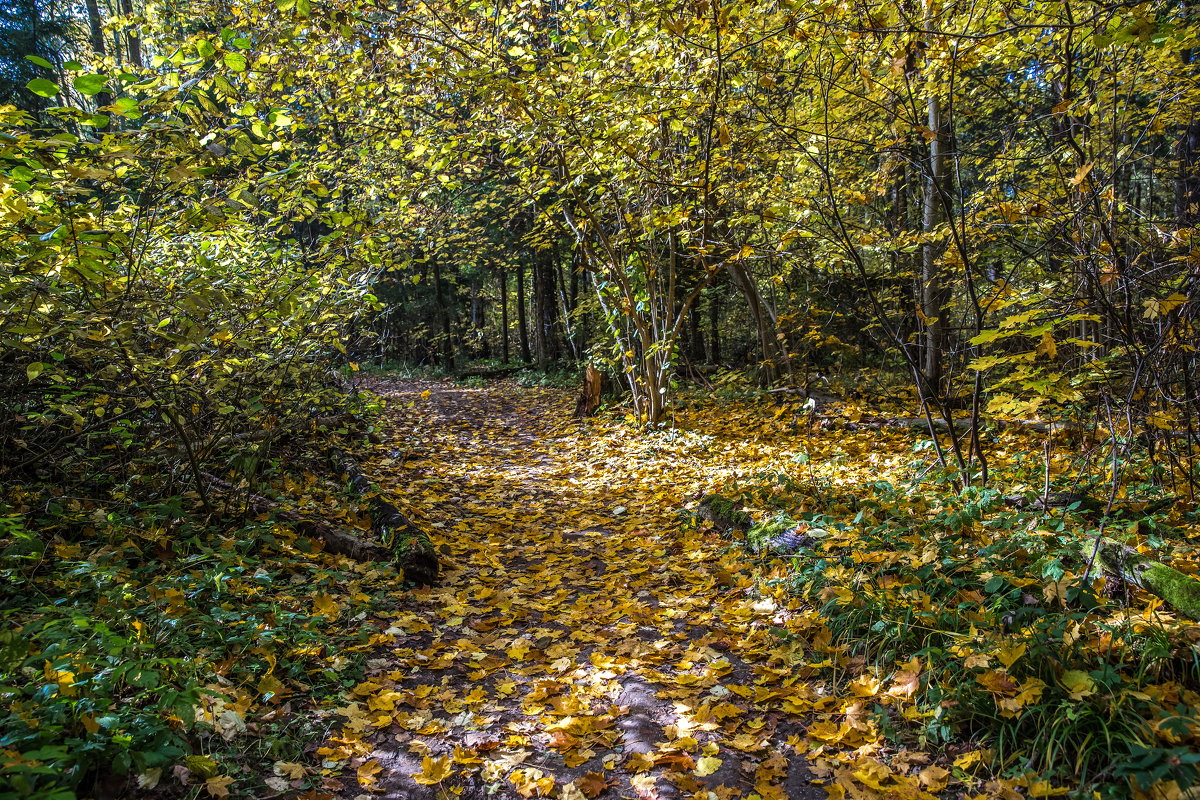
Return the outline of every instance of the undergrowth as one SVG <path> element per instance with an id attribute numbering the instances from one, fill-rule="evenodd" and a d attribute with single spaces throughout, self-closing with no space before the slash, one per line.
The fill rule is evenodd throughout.
<path id="1" fill-rule="evenodd" d="M 837 490 L 799 465 L 793 471 L 760 476 L 734 494 L 752 508 L 785 510 L 816 544 L 791 558 L 787 570 L 774 572 L 774 583 L 808 600 L 828 631 L 829 647 L 812 659 L 838 691 L 869 698 L 888 680 L 908 687 L 874 701 L 874 728 L 895 747 L 944 748 L 948 765 L 959 778 L 971 779 L 983 766 L 990 775 L 1015 780 L 1034 794 L 1054 782 L 1075 785 L 1080 796 L 1167 796 L 1200 782 L 1200 627 L 1139 596 L 1128 605 L 1123 591 L 1087 569 L 1100 522 L 1072 508 L 1047 512 L 1013 509 L 996 489 L 972 489 L 956 494 L 947 480 L 896 485 L 882 481 Z M 1187 570 L 1195 555 L 1180 532 L 1158 517 L 1133 514 L 1104 521 L 1106 536 L 1146 535 L 1151 546 L 1172 546 L 1174 566 Z M 963 741 L 978 743 L 983 756 L 952 758 Z M 831 744 L 845 731 L 834 727 L 827 732 Z"/>
<path id="2" fill-rule="evenodd" d="M 340 623 L 366 609 L 393 606 L 404 577 L 388 565 L 365 565 L 322 554 L 315 543 L 271 522 L 204 523 L 179 500 L 114 512 L 101 503 L 13 489 L 0 513 L 0 798 L 121 797 L 165 783 L 189 785 L 210 795 L 261 795 L 311 788 L 319 777 L 302 765 L 326 733 L 326 705 L 362 678 L 367 651 L 388 638 L 379 631 Z M 274 774 L 261 775 L 263 763 L 276 765 Z"/>

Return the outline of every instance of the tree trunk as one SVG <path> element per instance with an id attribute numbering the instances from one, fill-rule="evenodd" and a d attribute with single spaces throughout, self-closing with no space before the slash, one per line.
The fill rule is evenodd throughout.
<path id="1" fill-rule="evenodd" d="M 85 0 L 85 4 L 88 21 L 90 45 L 94 55 L 99 59 L 104 57 L 106 51 L 103 27 L 103 21 L 97 0 Z M 105 91 L 97 94 L 95 99 L 98 109 L 112 104 L 111 93 Z"/>
<path id="2" fill-rule="evenodd" d="M 127 56 L 130 64 L 136 67 L 140 68 L 144 66 L 143 61 L 141 38 L 127 31 L 125 32 Z M 132 17 L 133 13 L 132 0 L 119 0 L 119 7 L 122 15 L 128 17 Z"/>
<path id="3" fill-rule="evenodd" d="M 1179 167 L 1176 183 L 1175 215 L 1178 224 L 1182 227 L 1190 227 L 1200 223 L 1200 119 L 1194 119 L 1183 131 L 1177 144 L 1177 155 Z"/>
<path id="4" fill-rule="evenodd" d="M 507 278 L 506 271 L 502 269 L 499 274 L 500 293 L 501 303 L 501 328 L 502 356 L 503 362 L 507 364 L 510 357 L 509 334 L 509 320 L 508 305 Z"/>
<path id="5" fill-rule="evenodd" d="M 928 390 L 937 393 L 942 381 L 945 330 L 943 277 L 937 264 L 939 249 L 935 242 L 927 241 L 922 246 L 922 310 L 925 324 L 924 371 Z M 940 196 L 945 170 L 942 142 L 943 126 L 941 106 L 938 98 L 934 96 L 928 99 L 928 127 L 932 133 L 929 144 L 929 167 L 925 185 L 924 212 L 922 230 L 928 236 L 933 235 L 939 220 Z"/>
<path id="6" fill-rule="evenodd" d="M 220 493 L 230 500 L 245 503 L 245 508 L 251 513 L 257 515 L 273 515 L 277 519 L 290 525 L 297 533 L 322 542 L 326 551 L 361 561 L 392 562 L 394 553 L 384 545 L 362 539 L 348 532 L 334 528 L 324 522 L 305 518 L 295 512 L 282 510 L 276 502 L 257 494 L 243 492 L 228 482 L 207 473 L 203 476 L 207 487 Z"/>
<path id="7" fill-rule="evenodd" d="M 532 360 L 531 355 L 528 331 L 524 273 L 523 265 L 518 262 L 516 275 L 519 339 L 522 361 L 528 365 Z"/>
<path id="8" fill-rule="evenodd" d="M 709 322 L 708 353 L 708 362 L 714 364 L 718 364 L 721 358 L 720 345 L 719 316 L 719 294 L 714 291 L 708 297 Z"/>
<path id="9" fill-rule="evenodd" d="M 760 383 L 768 384 L 789 369 L 787 354 L 782 348 L 780 340 L 776 335 L 776 327 L 774 314 L 759 291 L 755 279 L 741 263 L 728 263 L 727 271 L 744 296 L 755 324 L 765 367 L 760 373 Z"/>
<path id="10" fill-rule="evenodd" d="M 557 327 L 558 309 L 555 286 L 556 280 L 555 252 L 551 249 L 534 257 L 533 284 L 535 328 L 534 332 L 536 357 L 539 369 L 546 370 L 551 362 L 557 359 L 558 355 Z"/>
<path id="11" fill-rule="evenodd" d="M 581 390 L 578 398 L 574 417 L 579 418 L 590 416 L 600 407 L 603 387 L 603 374 L 589 363 L 584 370 Z"/>
<path id="12" fill-rule="evenodd" d="M 440 261 L 434 256 L 431 260 L 438 320 L 441 333 L 442 365 L 448 371 L 454 369 L 454 352 L 451 331 L 451 325 L 450 310 L 446 301 L 441 273 Z"/>

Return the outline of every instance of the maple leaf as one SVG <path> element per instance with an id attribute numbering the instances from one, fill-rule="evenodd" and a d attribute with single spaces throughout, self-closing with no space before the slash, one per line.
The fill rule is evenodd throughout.
<path id="1" fill-rule="evenodd" d="M 548 797 L 554 789 L 555 783 L 554 778 L 535 768 L 524 768 L 515 770 L 510 774 L 509 779 L 517 793 L 526 798 L 537 797 Z"/>
<path id="2" fill-rule="evenodd" d="M 306 769 L 302 764 L 287 762 L 276 762 L 273 767 L 275 774 L 295 780 L 302 779 L 306 773 Z"/>
<path id="3" fill-rule="evenodd" d="M 573 782 L 585 796 L 590 799 L 597 797 L 605 791 L 611 783 L 609 778 L 603 773 L 599 772 L 588 772 Z"/>
<path id="4" fill-rule="evenodd" d="M 723 760 L 712 756 L 703 756 L 697 760 L 695 771 L 692 773 L 699 777 L 703 777 L 711 775 L 717 771 L 723 764 Z"/>
<path id="5" fill-rule="evenodd" d="M 224 798 L 229 796 L 230 792 L 229 788 L 235 779 L 228 776 L 215 776 L 207 779 L 204 786 L 205 789 L 210 796 L 218 798 Z"/>
<path id="6" fill-rule="evenodd" d="M 365 787 L 371 787 L 377 780 L 377 775 L 384 769 L 377 760 L 371 759 L 358 766 L 356 773 L 359 784 Z"/>
<path id="7" fill-rule="evenodd" d="M 1062 685 L 1069 693 L 1071 700 L 1080 700 L 1095 693 L 1096 686 L 1095 682 L 1087 672 L 1076 670 L 1068 670 L 1063 673 L 1061 680 Z"/>
<path id="8" fill-rule="evenodd" d="M 646 753 L 631 753 L 626 760 L 624 764 L 626 770 L 635 773 L 640 773 L 648 771 L 655 766 L 655 760 L 654 756 Z"/>
<path id="9" fill-rule="evenodd" d="M 1005 695 L 1016 695 L 1020 687 L 1013 678 L 1003 671 L 991 670 L 977 676 L 976 681 L 994 694 Z"/>
<path id="10" fill-rule="evenodd" d="M 312 601 L 313 613 L 317 615 L 322 615 L 332 619 L 338 617 L 340 613 L 340 607 L 332 596 L 327 594 L 322 594 L 314 597 Z"/>
<path id="11" fill-rule="evenodd" d="M 948 785 L 949 779 L 952 773 L 950 771 L 935 765 L 930 765 L 919 772 L 919 780 L 929 791 L 934 792 L 940 791 Z"/>
<path id="12" fill-rule="evenodd" d="M 422 772 L 411 775 L 417 783 L 423 785 L 435 785 L 442 782 L 452 774 L 452 757 L 448 756 L 436 758 L 427 754 L 422 761 Z"/>

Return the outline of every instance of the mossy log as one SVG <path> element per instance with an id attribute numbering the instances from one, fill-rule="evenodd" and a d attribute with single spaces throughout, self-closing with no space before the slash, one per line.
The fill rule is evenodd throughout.
<path id="1" fill-rule="evenodd" d="M 697 515 L 700 519 L 712 522 L 716 527 L 719 533 L 726 535 L 734 531 L 740 531 L 746 533 L 754 524 L 749 514 L 742 510 L 731 500 L 719 494 L 709 494 L 702 499 L 697 509 Z"/>
<path id="2" fill-rule="evenodd" d="M 768 520 L 754 524 L 749 530 L 746 536 L 747 547 L 755 554 L 772 554 L 784 556 L 791 556 L 812 548 L 818 542 L 817 529 L 812 529 L 780 512 Z"/>
<path id="3" fill-rule="evenodd" d="M 697 517 L 712 522 L 722 534 L 728 535 L 738 531 L 744 534 L 747 548 L 755 554 L 793 555 L 811 548 L 817 542 L 821 532 L 816 529 L 810 529 L 805 525 L 781 513 L 767 520 L 755 523 L 750 515 L 741 509 L 731 500 L 719 494 L 710 494 L 702 499 L 697 510 Z"/>
<path id="4" fill-rule="evenodd" d="M 388 546 L 397 564 L 403 568 L 407 579 L 426 585 L 435 582 L 439 573 L 439 561 L 428 533 L 419 528 L 391 503 L 387 501 L 360 469 L 354 459 L 342 452 L 335 452 L 331 457 L 334 467 L 346 475 L 349 487 L 358 495 L 368 500 L 372 519 L 372 530 L 384 544 Z"/>
<path id="5" fill-rule="evenodd" d="M 255 515 L 273 514 L 277 519 L 288 524 L 299 534 L 321 541 L 326 551 L 360 561 L 393 561 L 392 551 L 382 544 L 365 540 L 351 533 L 333 527 L 322 521 L 307 518 L 296 512 L 282 509 L 277 502 L 257 494 L 240 490 L 228 482 L 209 474 L 203 474 L 204 479 L 208 488 L 245 504 L 245 508 Z"/>
<path id="6" fill-rule="evenodd" d="M 1124 544 L 1110 539 L 1101 539 L 1096 558 L 1097 562 L 1105 572 L 1142 589 L 1160 598 L 1182 615 L 1194 620 L 1200 620 L 1200 580 L 1165 564 L 1155 561 Z"/>

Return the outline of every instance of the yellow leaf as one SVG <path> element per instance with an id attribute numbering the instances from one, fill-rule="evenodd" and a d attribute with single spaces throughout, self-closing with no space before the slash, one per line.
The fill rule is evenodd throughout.
<path id="1" fill-rule="evenodd" d="M 448 756 L 436 758 L 427 755 L 422 759 L 422 772 L 411 775 L 416 782 L 423 785 L 435 785 L 444 780 L 452 774 L 452 758 Z"/>
<path id="2" fill-rule="evenodd" d="M 1026 653 L 1027 647 L 1025 643 L 1014 643 L 1010 642 L 1001 647 L 997 655 L 998 659 L 1007 670 Z"/>
<path id="3" fill-rule="evenodd" d="M 529 639 L 521 638 L 513 642 L 512 646 L 505 652 L 507 656 L 515 661 L 524 660 L 526 656 L 532 648 Z"/>
<path id="4" fill-rule="evenodd" d="M 558 800 L 587 800 L 587 795 L 573 782 L 562 785 L 558 795 Z"/>
<path id="5" fill-rule="evenodd" d="M 639 773 L 648 771 L 654 767 L 655 763 L 655 759 L 653 755 L 645 753 L 632 753 L 626 760 L 624 765 L 627 771 L 634 773 Z"/>
<path id="6" fill-rule="evenodd" d="M 535 768 L 516 769 L 508 778 L 513 785 L 515 790 L 523 797 L 529 798 L 536 797 L 547 797 L 552 793 L 555 783 L 554 778 Z"/>
<path id="7" fill-rule="evenodd" d="M 931 765 L 922 770 L 919 774 L 919 780 L 929 791 L 934 792 L 939 791 L 947 786 L 951 772 L 935 765 Z"/>
<path id="8" fill-rule="evenodd" d="M 1167 314 L 1176 308 L 1188 302 L 1187 296 L 1177 292 L 1171 295 L 1166 299 L 1159 302 L 1159 309 L 1162 314 Z"/>
<path id="9" fill-rule="evenodd" d="M 205 784 L 205 789 L 210 796 L 221 798 L 228 797 L 230 793 L 229 786 L 234 782 L 234 778 L 226 776 L 215 777 L 215 776 L 208 779 Z"/>
<path id="10" fill-rule="evenodd" d="M 327 594 L 317 595 L 313 600 L 313 610 L 315 614 L 325 616 L 331 618 L 336 618 L 340 612 L 340 608 L 332 596 Z"/>
<path id="11" fill-rule="evenodd" d="M 1089 163 L 1079 167 L 1074 175 L 1070 180 L 1070 185 L 1073 187 L 1078 187 L 1086 178 L 1094 166 L 1094 163 Z"/>
<path id="12" fill-rule="evenodd" d="M 1016 696 L 1019 686 L 1006 672 L 992 670 L 976 676 L 976 681 L 990 691 L 999 695 Z"/>
<path id="13" fill-rule="evenodd" d="M 274 770 L 276 774 L 294 780 L 302 779 L 306 775 L 306 770 L 304 766 L 298 763 L 286 762 L 276 762 L 274 765 Z"/>
<path id="14" fill-rule="evenodd" d="M 1077 700 L 1095 694 L 1095 684 L 1089 673 L 1079 670 L 1069 670 L 1064 672 L 1061 681 L 1062 685 L 1069 693 L 1070 699 Z"/>
<path id="15" fill-rule="evenodd" d="M 1042 338 L 1037 346 L 1035 351 L 1037 355 L 1044 355 L 1052 359 L 1056 357 L 1057 353 L 1057 348 L 1056 343 L 1051 334 L 1047 331 L 1042 334 Z"/>
<path id="16" fill-rule="evenodd" d="M 860 783 L 872 789 L 880 791 L 886 790 L 885 782 L 891 782 L 893 775 L 890 769 L 882 763 L 872 758 L 864 758 L 858 762 L 851 776 Z"/>
<path id="17" fill-rule="evenodd" d="M 384 769 L 377 760 L 372 759 L 360 765 L 357 769 L 357 779 L 360 784 L 365 787 L 369 787 L 375 783 L 377 779 L 376 776 Z"/>
<path id="18" fill-rule="evenodd" d="M 693 774 L 699 777 L 704 777 L 712 774 L 721 767 L 723 762 L 721 759 L 709 756 L 704 756 L 697 760 L 697 765 Z"/>

